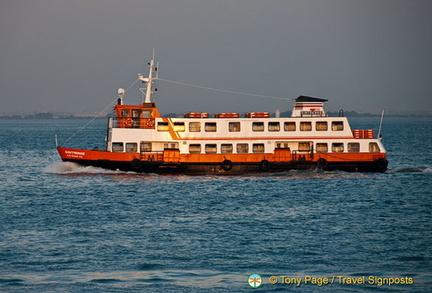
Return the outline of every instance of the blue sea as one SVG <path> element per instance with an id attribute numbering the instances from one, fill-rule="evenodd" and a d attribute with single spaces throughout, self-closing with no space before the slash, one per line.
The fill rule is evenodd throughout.
<path id="1" fill-rule="evenodd" d="M 55 134 L 62 146 L 86 148 L 104 147 L 106 120 L 98 119 L 67 141 L 75 133 L 88 122 L 75 119 L 33 120 L 0 120 L 0 292 L 329 292 L 432 292 L 432 118 L 389 118 L 384 119 L 383 142 L 388 151 L 389 169 L 387 173 L 357 173 L 316 171 L 292 171 L 274 174 L 238 176 L 173 176 L 112 171 L 61 162 L 55 150 Z M 353 129 L 378 129 L 379 118 L 352 118 L 351 123 Z M 249 284 L 250 276 L 256 278 L 255 283 Z M 293 283 L 296 277 L 301 283 Z"/>

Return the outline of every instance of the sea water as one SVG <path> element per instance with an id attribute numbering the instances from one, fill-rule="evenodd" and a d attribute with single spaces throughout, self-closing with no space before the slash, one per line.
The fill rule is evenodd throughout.
<path id="1" fill-rule="evenodd" d="M 61 162 L 55 150 L 55 134 L 63 147 L 103 148 L 106 120 L 98 120 L 68 139 L 88 121 L 81 120 L 0 120 L 0 292 L 260 292 L 277 291 L 308 292 L 432 292 L 432 150 L 432 118 L 386 118 L 382 132 L 384 144 L 388 150 L 389 170 L 385 173 L 359 173 L 312 171 L 291 171 L 282 173 L 239 176 L 173 176 L 113 171 Z M 378 129 L 379 118 L 350 118 L 353 129 Z"/>

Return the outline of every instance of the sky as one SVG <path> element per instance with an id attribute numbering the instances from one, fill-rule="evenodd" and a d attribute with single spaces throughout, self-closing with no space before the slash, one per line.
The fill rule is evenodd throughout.
<path id="1" fill-rule="evenodd" d="M 117 98 L 117 88 L 128 88 L 137 78 L 138 73 L 145 73 L 154 48 L 159 66 L 159 78 L 214 88 L 281 98 L 277 99 L 238 95 L 189 87 L 160 80 L 155 83 L 159 93 L 153 98 L 161 113 L 206 112 L 235 112 L 291 110 L 294 97 L 305 95 L 328 99 L 325 109 L 378 113 L 384 108 L 390 113 L 413 111 L 432 111 L 432 1 L 428 0 L 82 0 L 1 0 L 0 5 L 0 113 L 45 112 L 99 112 Z M 142 98 L 139 88 L 142 84 L 137 83 L 125 92 L 125 104 L 139 104 Z"/>

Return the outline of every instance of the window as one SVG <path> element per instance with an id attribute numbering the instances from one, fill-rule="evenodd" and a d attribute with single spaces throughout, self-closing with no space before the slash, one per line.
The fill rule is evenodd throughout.
<path id="1" fill-rule="evenodd" d="M 370 143 L 369 144 L 369 152 L 380 152 L 380 149 L 377 143 L 373 142 L 372 142 Z"/>
<path id="2" fill-rule="evenodd" d="M 253 153 L 264 153 L 264 144 L 253 144 Z"/>
<path id="3" fill-rule="evenodd" d="M 352 153 L 356 153 L 360 151 L 360 144 L 358 143 L 348 143 L 348 152 Z"/>
<path id="4" fill-rule="evenodd" d="M 310 131 L 312 130 L 312 126 L 311 122 L 300 122 L 300 131 Z"/>
<path id="5" fill-rule="evenodd" d="M 328 147 L 327 143 L 317 143 L 316 146 L 316 151 L 319 152 L 323 153 L 328 152 Z"/>
<path id="6" fill-rule="evenodd" d="M 112 152 L 123 152 L 123 143 L 119 142 L 113 142 L 112 145 Z"/>
<path id="7" fill-rule="evenodd" d="M 168 131 L 169 129 L 169 127 L 168 122 L 158 122 L 157 129 L 159 131 Z"/>
<path id="8" fill-rule="evenodd" d="M 178 143 L 166 143 L 163 145 L 164 149 L 178 149 Z"/>
<path id="9" fill-rule="evenodd" d="M 260 132 L 264 131 L 264 123 L 262 122 L 253 122 L 252 125 L 252 130 L 256 132 Z"/>
<path id="10" fill-rule="evenodd" d="M 344 150 L 344 148 L 343 143 L 332 143 L 332 152 L 343 152 Z"/>
<path id="11" fill-rule="evenodd" d="M 199 144 L 190 144 L 189 147 L 189 153 L 192 154 L 200 154 L 201 152 L 201 145 Z"/>
<path id="12" fill-rule="evenodd" d="M 129 110 L 122 110 L 122 117 L 126 117 L 125 118 L 129 117 Z"/>
<path id="13" fill-rule="evenodd" d="M 269 122 L 268 125 L 268 130 L 273 132 L 280 131 L 280 123 L 278 122 Z"/>
<path id="14" fill-rule="evenodd" d="M 238 144 L 237 145 L 237 153 L 248 153 L 248 144 L 240 143 Z"/>
<path id="15" fill-rule="evenodd" d="M 229 122 L 229 132 L 239 132 L 240 130 L 240 122 Z"/>
<path id="16" fill-rule="evenodd" d="M 276 142 L 276 148 L 290 149 L 289 148 L 289 143 L 285 142 Z"/>
<path id="17" fill-rule="evenodd" d="M 152 118 L 152 111 L 150 110 L 143 110 L 142 113 L 142 118 Z"/>
<path id="18" fill-rule="evenodd" d="M 213 154 L 217 152 L 217 148 L 216 144 L 206 144 L 205 147 L 205 153 L 208 154 Z"/>
<path id="19" fill-rule="evenodd" d="M 227 153 L 231 154 L 233 151 L 233 145 L 231 144 L 222 144 L 221 147 L 221 153 Z"/>
<path id="20" fill-rule="evenodd" d="M 298 151 L 305 152 L 309 152 L 310 150 L 310 143 L 308 142 L 300 142 L 298 146 Z"/>
<path id="21" fill-rule="evenodd" d="M 217 127 L 216 122 L 206 122 L 205 125 L 205 131 L 208 132 L 215 132 L 217 131 Z"/>
<path id="22" fill-rule="evenodd" d="M 139 109 L 133 109 L 132 112 L 132 117 L 135 118 L 139 118 L 141 113 L 141 110 Z"/>
<path id="23" fill-rule="evenodd" d="M 189 125 L 189 131 L 192 132 L 200 132 L 201 130 L 201 123 L 199 122 L 190 122 Z"/>
<path id="24" fill-rule="evenodd" d="M 332 130 L 335 131 L 343 131 L 344 129 L 343 121 L 333 121 L 332 124 Z"/>
<path id="25" fill-rule="evenodd" d="M 284 122 L 284 130 L 287 131 L 296 131 L 296 123 L 294 122 Z"/>
<path id="26" fill-rule="evenodd" d="M 151 152 L 152 150 L 152 143 L 150 142 L 141 142 L 140 144 L 140 148 L 141 152 Z"/>
<path id="27" fill-rule="evenodd" d="M 137 151 L 137 143 L 126 143 L 126 152 L 131 153 L 136 153 Z"/>
<path id="28" fill-rule="evenodd" d="M 320 121 L 316 122 L 316 130 L 319 131 L 327 131 L 328 129 L 328 125 L 326 121 Z"/>
<path id="29" fill-rule="evenodd" d="M 174 122 L 173 125 L 174 125 L 173 130 L 177 132 L 184 132 L 185 130 L 185 126 L 184 122 Z"/>

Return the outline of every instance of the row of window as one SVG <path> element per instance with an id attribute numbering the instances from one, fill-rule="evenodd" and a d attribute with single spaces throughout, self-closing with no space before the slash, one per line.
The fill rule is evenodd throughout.
<path id="1" fill-rule="evenodd" d="M 220 147 L 220 153 L 227 154 L 232 154 L 234 150 L 234 148 L 233 144 L 221 144 Z M 245 143 L 240 143 L 236 144 L 236 153 L 249 153 L 249 144 Z M 217 144 L 205 144 L 204 147 L 204 152 L 207 154 L 213 154 L 217 153 Z M 189 153 L 192 154 L 199 154 L 202 152 L 202 148 L 201 144 L 190 144 L 189 147 Z M 253 153 L 264 153 L 264 144 L 262 143 L 258 143 L 256 144 L 252 144 L 252 148 L 251 149 Z"/>
<path id="2" fill-rule="evenodd" d="M 295 131 L 298 129 L 301 131 L 313 131 L 313 123 L 309 121 L 298 122 L 284 122 L 281 126 L 281 122 L 267 122 L 267 130 L 271 132 L 276 132 L 281 131 L 281 127 L 285 131 Z M 329 131 L 329 123 L 326 121 L 315 121 L 315 131 Z M 204 132 L 217 132 L 217 122 L 204 122 Z M 330 127 L 331 131 L 344 131 L 344 126 L 343 121 L 332 121 Z M 258 121 L 256 122 L 252 122 L 252 131 L 257 132 L 263 132 L 265 129 L 265 122 Z M 188 127 L 189 132 L 201 132 L 202 127 L 200 122 L 189 122 Z M 228 127 L 229 132 L 241 132 L 241 122 L 229 122 Z M 173 130 L 177 132 L 184 132 L 186 128 L 184 122 L 173 122 Z M 158 122 L 157 127 L 157 131 L 169 131 L 169 122 Z"/>
<path id="3" fill-rule="evenodd" d="M 203 148 L 201 144 L 189 144 L 189 154 L 198 154 L 202 153 L 202 148 L 206 154 L 213 154 L 218 153 L 218 144 L 205 144 Z M 135 153 L 138 151 L 138 147 L 137 143 L 132 143 L 112 142 L 112 152 L 123 152 L 124 150 L 129 153 Z M 360 152 L 360 144 L 357 142 L 348 142 L 346 145 L 346 151 L 350 153 L 356 153 Z M 331 152 L 336 153 L 345 152 L 345 143 L 330 143 Z M 234 146 L 236 147 L 236 153 L 249 153 L 250 147 L 248 143 L 238 143 Z M 315 147 L 315 151 L 321 153 L 329 152 L 329 143 L 316 143 Z M 233 144 L 220 144 L 220 153 L 229 154 L 233 153 L 234 149 Z M 298 142 L 298 151 L 303 152 L 311 152 L 311 142 Z M 252 144 L 252 153 L 264 153 L 265 149 L 263 143 Z M 142 142 L 140 146 L 141 152 L 152 152 L 152 142 Z M 371 142 L 369 145 L 369 152 L 380 152 L 380 148 L 376 142 Z M 164 148 L 173 148 L 178 147 L 178 144 L 174 143 L 170 144 L 164 144 Z M 277 143 L 276 148 L 288 148 L 288 143 Z"/>

